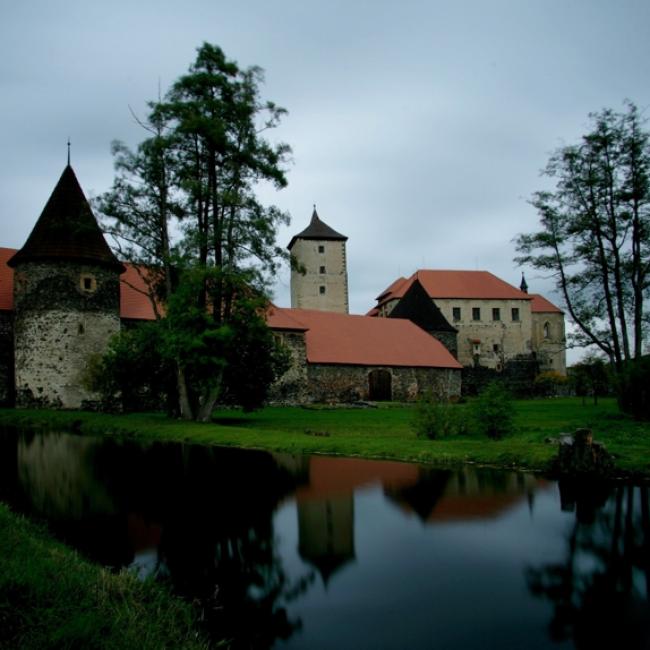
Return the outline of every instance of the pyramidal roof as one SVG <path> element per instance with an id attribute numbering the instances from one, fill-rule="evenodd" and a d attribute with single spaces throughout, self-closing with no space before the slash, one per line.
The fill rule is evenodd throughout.
<path id="1" fill-rule="evenodd" d="M 13 267 L 28 261 L 59 261 L 68 260 L 93 264 L 100 264 L 120 272 L 124 272 L 124 267 L 117 259 L 107 244 L 71 166 L 68 163 L 25 244 L 7 263 Z"/>
<path id="2" fill-rule="evenodd" d="M 319 219 L 315 206 L 313 212 L 309 226 L 301 232 L 293 236 L 287 247 L 290 251 L 297 239 L 341 241 L 347 241 L 347 237 L 339 233 Z"/>

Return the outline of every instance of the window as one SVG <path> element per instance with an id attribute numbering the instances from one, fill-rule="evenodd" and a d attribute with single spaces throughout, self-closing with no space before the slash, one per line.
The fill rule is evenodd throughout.
<path id="1" fill-rule="evenodd" d="M 325 252 L 324 245 L 319 245 L 318 248 L 318 253 L 322 253 L 321 254 Z"/>
<path id="2" fill-rule="evenodd" d="M 324 274 L 326 273 L 326 269 L 325 266 L 320 266 L 319 271 L 320 274 Z"/>
<path id="3" fill-rule="evenodd" d="M 97 285 L 96 279 L 93 275 L 89 274 L 82 274 L 80 277 L 80 289 L 85 293 L 92 293 L 96 291 Z"/>
<path id="4" fill-rule="evenodd" d="M 481 319 L 481 311 L 479 307 L 476 307 L 472 308 L 472 320 L 476 321 L 480 321 Z"/>
<path id="5" fill-rule="evenodd" d="M 461 319 L 461 308 L 459 307 L 453 307 L 452 310 L 452 316 L 454 321 L 460 321 Z"/>
<path id="6" fill-rule="evenodd" d="M 472 342 L 472 347 L 473 355 L 478 357 L 481 353 L 481 346 L 480 341 L 476 340 Z"/>
<path id="7" fill-rule="evenodd" d="M 511 313 L 512 311 L 512 321 L 514 322 L 518 322 L 520 319 L 519 308 L 512 308 Z"/>
<path id="8" fill-rule="evenodd" d="M 496 343 L 494 344 L 493 345 L 493 351 L 496 355 L 497 354 L 500 352 L 500 345 Z"/>
<path id="9" fill-rule="evenodd" d="M 324 286 L 320 286 L 319 289 L 319 293 L 322 295 L 326 293 L 326 287 Z"/>
<path id="10" fill-rule="evenodd" d="M 501 320 L 500 315 L 500 308 L 492 308 L 492 320 L 495 321 L 499 321 Z"/>
<path id="11" fill-rule="evenodd" d="M 550 326 L 549 322 L 545 322 L 543 328 L 543 337 L 546 339 L 550 338 Z"/>

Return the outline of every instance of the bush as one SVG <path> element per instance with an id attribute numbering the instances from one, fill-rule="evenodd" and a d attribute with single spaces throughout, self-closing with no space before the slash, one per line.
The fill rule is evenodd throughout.
<path id="1" fill-rule="evenodd" d="M 617 400 L 621 410 L 632 415 L 637 420 L 650 420 L 650 356 L 645 356 L 640 359 L 627 362 L 620 374 L 617 387 Z"/>
<path id="2" fill-rule="evenodd" d="M 556 371 L 546 371 L 537 375 L 534 380 L 535 394 L 539 396 L 550 397 L 564 394 L 568 383 L 568 378 Z"/>
<path id="3" fill-rule="evenodd" d="M 418 438 L 437 439 L 467 433 L 467 422 L 462 407 L 456 406 L 447 401 L 438 401 L 430 395 L 417 402 L 414 426 Z"/>
<path id="4" fill-rule="evenodd" d="M 493 439 L 500 439 L 514 430 L 514 410 L 511 397 L 501 383 L 493 382 L 484 389 L 472 405 L 472 412 L 476 431 Z"/>

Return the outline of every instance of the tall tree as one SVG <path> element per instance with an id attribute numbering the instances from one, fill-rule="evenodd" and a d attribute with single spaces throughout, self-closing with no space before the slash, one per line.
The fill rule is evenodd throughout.
<path id="1" fill-rule="evenodd" d="M 287 184 L 284 168 L 291 150 L 285 143 L 273 144 L 265 139 L 264 132 L 277 126 L 285 110 L 260 99 L 261 68 L 241 69 L 216 46 L 204 43 L 188 73 L 177 80 L 162 101 L 152 104 L 148 124 L 153 126 L 152 135 L 133 155 L 121 146 L 117 148 L 118 178 L 111 194 L 102 203 L 103 212 L 115 219 L 115 232 L 141 255 L 133 260 L 151 262 L 160 272 L 163 300 L 170 309 L 165 318 L 169 353 L 174 355 L 178 366 L 179 407 L 183 417 L 207 420 L 221 391 L 230 322 L 235 318 L 237 309 L 249 309 L 246 299 L 255 300 L 267 287 L 268 278 L 285 254 L 276 244 L 276 229 L 280 223 L 288 223 L 288 216 L 274 207 L 263 206 L 254 194 L 258 183 L 267 182 L 280 189 Z M 178 218 L 182 233 L 174 248 L 169 242 L 171 217 Z M 128 184 L 122 179 L 126 173 L 135 175 L 137 182 Z M 149 260 L 142 260 L 142 251 L 151 252 Z M 199 349 L 210 354 L 197 355 Z"/>
<path id="2" fill-rule="evenodd" d="M 647 321 L 643 303 L 648 298 L 650 263 L 650 150 L 649 135 L 635 105 L 627 102 L 625 112 L 617 113 L 608 109 L 590 115 L 591 129 L 578 144 L 562 147 L 552 155 L 543 173 L 555 181 L 555 190 L 535 192 L 532 202 L 540 214 L 541 230 L 517 237 L 518 262 L 552 273 L 572 320 L 578 328 L 576 342 L 581 345 L 594 345 L 607 355 L 616 371 L 621 371 L 626 360 L 641 358 Z"/>

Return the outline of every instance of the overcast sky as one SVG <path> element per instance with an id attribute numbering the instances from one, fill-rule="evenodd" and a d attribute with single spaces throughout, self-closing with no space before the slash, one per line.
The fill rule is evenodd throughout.
<path id="1" fill-rule="evenodd" d="M 308 224 L 314 202 L 323 221 L 347 236 L 351 312 L 364 314 L 387 284 L 420 268 L 481 269 L 518 285 L 522 271 L 513 263 L 515 235 L 536 229 L 537 216 L 527 200 L 549 182 L 539 175 L 553 149 L 577 140 L 587 127 L 589 113 L 609 106 L 619 111 L 628 97 L 647 113 L 650 105 L 650 3 L 646 0 L 335 1 L 162 1 L 0 0 L 0 246 L 21 247 L 66 164 L 66 138 L 72 139 L 72 164 L 88 197 L 108 190 L 114 175 L 109 143 L 117 138 L 134 147 L 145 135 L 132 118 L 129 108 L 144 116 L 146 104 L 187 70 L 201 42 L 215 43 L 242 66 L 259 65 L 267 71 L 262 95 L 290 111 L 273 137 L 292 145 L 293 157 L 287 189 L 263 197 L 292 214 L 292 225 L 279 234 L 283 244 Z M 541 292 L 561 306 L 548 280 L 527 269 L 526 276 L 531 292 Z M 288 270 L 278 277 L 274 298 L 279 305 L 289 306 Z"/>

